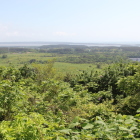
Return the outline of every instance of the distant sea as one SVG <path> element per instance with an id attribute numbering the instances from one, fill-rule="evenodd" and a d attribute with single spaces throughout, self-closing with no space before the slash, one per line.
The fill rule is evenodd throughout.
<path id="1" fill-rule="evenodd" d="M 68 42 L 0 42 L 0 47 L 4 47 L 5 45 L 5 47 L 10 46 L 35 46 L 50 45 L 61 45 L 59 44 L 64 45 L 81 45 L 90 46 L 88 47 L 93 46 L 99 46 L 103 47 L 112 46 L 119 47 L 123 44 L 118 44 L 114 43 L 116 44 L 110 43 L 82 43 Z"/>
<path id="2" fill-rule="evenodd" d="M 130 58 L 131 60 L 140 62 L 140 58 Z"/>
<path id="3" fill-rule="evenodd" d="M 80 43 L 70 42 L 0 42 L 0 47 L 10 47 L 14 46 L 14 47 L 16 46 L 21 47 L 25 46 L 24 47 L 32 46 L 36 46 L 49 45 L 61 45 L 59 44 L 64 45 L 83 45 L 91 47 L 90 46 L 106 47 L 113 47 L 111 46 L 116 47 L 124 46 L 128 46 L 132 47 L 130 46 L 135 46 L 139 47 L 140 45 L 140 44 L 124 43 L 82 43 L 78 42 Z"/>

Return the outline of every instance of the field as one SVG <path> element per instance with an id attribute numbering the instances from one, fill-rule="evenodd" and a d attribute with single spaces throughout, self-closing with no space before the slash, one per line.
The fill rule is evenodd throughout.
<path id="1" fill-rule="evenodd" d="M 7 58 L 4 59 L 0 58 L 0 66 L 7 66 L 12 65 L 18 67 L 20 67 L 24 65 L 24 64 L 28 64 L 31 65 L 30 61 L 35 60 L 38 62 L 39 61 L 44 62 L 50 60 L 54 60 L 54 67 L 57 73 L 61 74 L 62 72 L 63 74 L 70 73 L 75 74 L 80 72 L 81 71 L 85 70 L 90 71 L 94 69 L 95 70 L 97 70 L 97 65 L 92 63 L 88 64 L 87 63 L 83 64 L 68 63 L 64 62 L 57 62 L 55 61 L 59 58 L 63 58 L 67 55 L 55 55 L 55 58 L 52 54 L 46 53 L 39 53 L 27 52 L 25 53 L 6 53 L 7 57 Z M 0 56 L 1 57 L 2 57 L 2 53 Z M 45 65 L 44 63 L 43 65 Z M 102 65 L 103 67 L 103 64 Z"/>

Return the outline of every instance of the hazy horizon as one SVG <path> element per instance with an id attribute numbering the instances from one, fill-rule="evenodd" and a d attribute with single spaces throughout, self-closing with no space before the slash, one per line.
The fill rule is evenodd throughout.
<path id="1" fill-rule="evenodd" d="M 139 9 L 140 1 L 138 0 L 97 0 L 78 0 L 74 1 L 74 0 L 69 1 L 63 0 L 55 0 L 51 1 L 47 0 L 14 0 L 10 1 L 1 1 L 0 8 L 0 15 L 1 19 L 0 24 L 0 42 L 62 42 L 66 42 L 99 43 L 136 43 L 140 42 L 140 26 L 139 28 L 140 22 L 140 7 Z"/>
<path id="2" fill-rule="evenodd" d="M 45 45 L 83 45 L 91 47 L 90 46 L 106 47 L 112 46 L 116 47 L 127 46 L 131 46 L 131 47 L 135 46 L 140 47 L 140 43 L 131 43 L 133 42 L 129 43 L 125 43 L 127 42 L 121 43 L 115 43 L 111 42 L 113 43 L 109 42 L 107 43 L 101 42 L 103 43 L 99 42 L 95 42 L 93 43 L 87 42 L 89 43 L 85 42 L 0 42 L 0 47 L 30 47 L 34 46 L 34 47 L 36 46 L 37 47 Z"/>

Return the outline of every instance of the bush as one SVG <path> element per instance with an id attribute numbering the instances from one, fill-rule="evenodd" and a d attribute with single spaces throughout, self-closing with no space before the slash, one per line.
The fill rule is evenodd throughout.
<path id="1" fill-rule="evenodd" d="M 8 57 L 5 53 L 4 55 L 2 55 L 3 60 L 4 59 Z"/>

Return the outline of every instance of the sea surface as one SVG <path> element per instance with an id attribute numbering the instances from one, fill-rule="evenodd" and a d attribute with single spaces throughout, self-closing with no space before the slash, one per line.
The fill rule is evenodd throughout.
<path id="1" fill-rule="evenodd" d="M 140 62 L 140 58 L 130 58 L 131 60 Z"/>
<path id="2" fill-rule="evenodd" d="M 34 46 L 49 45 L 57 45 L 61 44 L 68 45 L 79 45 L 94 46 L 99 46 L 103 47 L 104 45 L 104 47 L 109 46 L 116 46 L 117 47 L 123 45 L 133 45 L 131 44 L 125 44 L 121 43 L 123 44 L 119 43 L 84 43 L 80 42 L 82 43 L 78 42 L 80 43 L 72 42 L 0 42 L 0 46 Z"/>
<path id="3" fill-rule="evenodd" d="M 89 47 L 93 46 L 100 47 L 115 47 L 128 46 L 130 47 L 133 46 L 131 47 L 135 46 L 140 47 L 140 43 L 138 44 L 133 44 L 129 43 L 131 44 L 127 43 L 129 44 L 125 43 L 127 44 L 123 43 L 84 43 L 80 42 L 82 43 L 78 42 L 80 43 L 72 42 L 0 42 L 0 47 L 9 47 L 14 46 L 14 47 L 16 46 L 21 47 L 25 46 L 24 47 L 32 46 L 36 46 L 49 45 L 61 45 L 59 44 L 64 45 L 84 45 Z"/>

